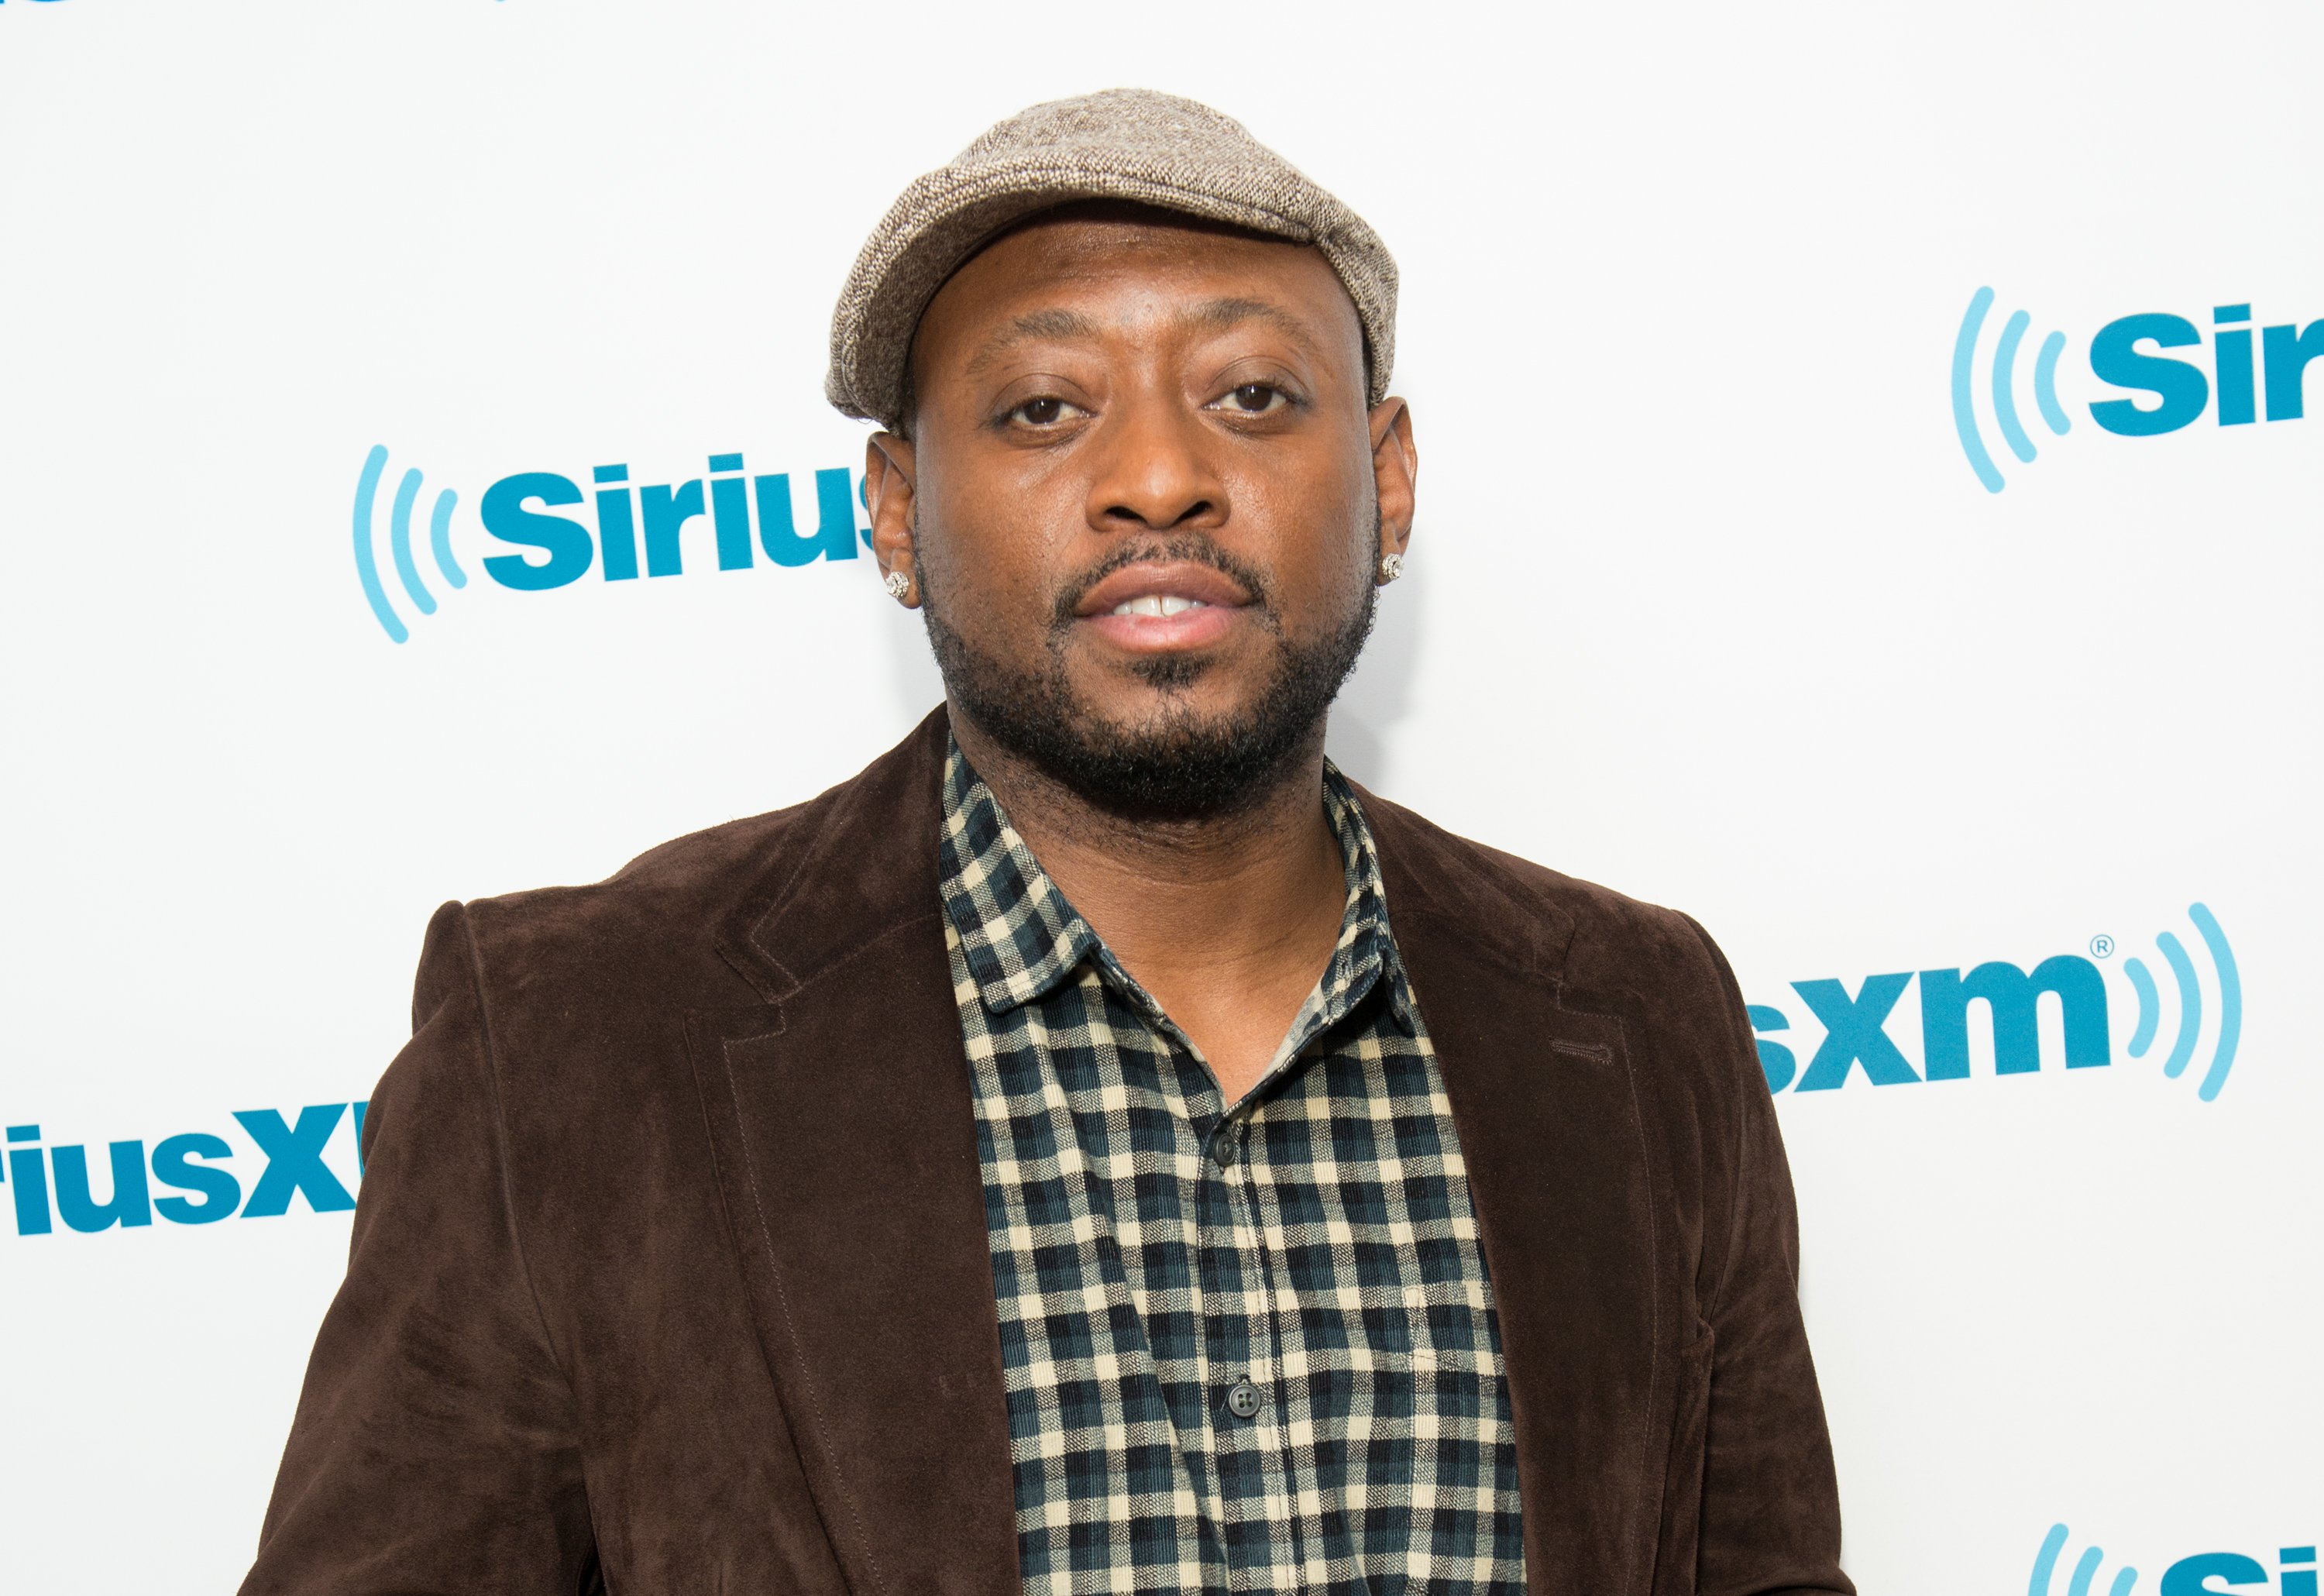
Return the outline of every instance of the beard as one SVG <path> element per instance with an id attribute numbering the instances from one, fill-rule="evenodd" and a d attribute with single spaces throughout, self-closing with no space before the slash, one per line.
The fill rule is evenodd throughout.
<path id="1" fill-rule="evenodd" d="M 1356 663 L 1373 624 L 1378 588 L 1365 581 L 1360 600 L 1340 625 L 1309 642 L 1285 639 L 1267 577 L 1201 536 L 1121 548 L 1058 595 L 1039 667 L 1019 668 L 977 647 L 949 623 L 940 588 L 921 569 L 922 605 L 929 641 L 953 705 L 996 743 L 1095 807 L 1129 819 L 1164 821 L 1215 818 L 1254 806 L 1320 733 L 1328 708 Z M 1162 697 L 1157 709 L 1132 724 L 1104 719 L 1073 690 L 1065 653 L 1077 605 L 1096 583 L 1125 566 L 1158 558 L 1206 563 L 1238 582 L 1250 596 L 1250 614 L 1271 641 L 1267 678 L 1250 703 L 1222 715 L 1197 711 L 1186 693 L 1213 666 L 1204 659 L 1170 654 L 1136 660 L 1130 669 Z"/>

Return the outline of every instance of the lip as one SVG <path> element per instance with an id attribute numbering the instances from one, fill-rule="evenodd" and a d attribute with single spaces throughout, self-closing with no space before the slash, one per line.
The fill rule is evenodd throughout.
<path id="1" fill-rule="evenodd" d="M 1239 624 L 1252 598 L 1242 586 L 1212 566 L 1191 560 L 1139 562 L 1112 573 L 1093 586 L 1075 607 L 1076 621 L 1127 651 L 1148 653 L 1189 649 L 1218 641 Z M 1171 615 L 1120 615 L 1110 613 L 1125 602 L 1149 596 L 1176 596 L 1194 600 L 1199 606 Z"/>

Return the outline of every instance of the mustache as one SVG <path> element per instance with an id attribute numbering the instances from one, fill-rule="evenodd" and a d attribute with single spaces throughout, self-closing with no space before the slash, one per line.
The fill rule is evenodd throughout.
<path id="1" fill-rule="evenodd" d="M 1053 630 L 1063 631 L 1073 625 L 1080 604 L 1098 584 L 1127 567 L 1148 562 L 1183 561 L 1205 565 L 1231 578 L 1250 595 L 1250 608 L 1270 630 L 1277 624 L 1271 581 L 1266 572 L 1232 554 L 1205 534 L 1182 534 L 1167 540 L 1149 540 L 1122 544 L 1063 586 L 1053 607 Z"/>

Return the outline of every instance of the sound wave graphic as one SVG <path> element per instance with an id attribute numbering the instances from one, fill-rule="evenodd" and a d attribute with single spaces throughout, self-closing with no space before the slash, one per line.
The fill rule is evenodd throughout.
<path id="1" fill-rule="evenodd" d="M 2208 1103 L 2218 1096 L 2233 1065 L 2239 1043 L 2243 1007 L 2239 973 L 2230 946 L 2216 918 L 2203 903 L 2190 904 L 2188 914 L 2210 955 L 2219 992 L 2220 1020 L 2215 1050 L 2198 1089 L 2199 1099 Z M 2155 942 L 2177 984 L 2180 1028 L 2163 1068 L 2166 1078 L 2176 1079 L 2185 1072 L 2196 1050 L 2204 1013 L 2203 993 L 2193 963 L 2181 939 L 2167 930 L 2157 935 Z M 2155 1040 L 2161 1017 L 2161 1001 L 2156 982 L 2142 959 L 2126 958 L 2123 969 L 2136 995 L 2139 1011 L 2127 1050 L 2133 1058 L 2143 1058 Z"/>
<path id="2" fill-rule="evenodd" d="M 2060 1522 L 2052 1527 L 2036 1555 L 2028 1589 L 2028 1596 L 2051 1596 L 2053 1571 L 2069 1536 L 2068 1526 Z M 2086 1549 L 2076 1562 L 2065 1589 L 2064 1596 L 2088 1596 L 2103 1559 L 2102 1549 L 2094 1545 Z M 2137 1570 L 2126 1566 L 2117 1571 L 2107 1591 L 2107 1596 L 2128 1596 L 2137 1580 Z"/>
<path id="3" fill-rule="evenodd" d="M 389 453 L 383 445 L 371 447 L 359 476 L 353 513 L 354 552 L 358 577 L 371 610 L 392 641 L 400 644 L 408 640 L 409 630 L 391 603 L 381 579 L 374 547 L 374 503 Z M 402 586 L 421 615 L 434 614 L 438 602 L 422 581 L 411 548 L 411 512 L 423 481 L 421 471 L 407 468 L 397 488 L 391 511 L 389 538 L 391 554 Z M 452 589 L 464 588 L 468 578 L 454 558 L 449 541 L 450 519 L 457 494 L 448 488 L 438 493 L 429 520 L 429 542 L 435 563 Z"/>
<path id="4" fill-rule="evenodd" d="M 1957 434 L 1970 466 L 1988 493 L 2000 493 L 2006 484 L 1985 444 L 1973 408 L 1972 383 L 1976 344 L 1996 294 L 1990 287 L 1980 287 L 1972 298 L 1957 337 L 1951 368 L 1951 401 Z M 1995 419 L 2005 442 L 2019 461 L 2030 464 L 2037 457 L 2037 450 L 2019 419 L 2015 392 L 2015 368 L 2018 349 L 2031 321 L 2027 312 L 2015 310 L 2006 322 L 1994 352 L 1989 390 Z M 2063 333 L 2052 331 L 2043 339 L 2034 361 L 2033 391 L 2043 419 L 2052 433 L 2063 436 L 2071 425 L 2055 392 L 2055 369 L 2066 342 Z"/>

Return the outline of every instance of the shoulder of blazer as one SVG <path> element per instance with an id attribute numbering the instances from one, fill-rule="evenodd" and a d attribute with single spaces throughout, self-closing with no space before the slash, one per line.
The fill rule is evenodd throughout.
<path id="1" fill-rule="evenodd" d="M 1720 984 L 1706 936 L 1691 918 L 1446 831 L 1406 807 L 1363 791 L 1364 810 L 1379 840 L 1388 886 L 1390 919 L 1400 934 L 1407 920 L 1425 918 L 1431 934 L 1449 933 L 1472 945 L 1475 953 L 1561 984 L 1572 1002 L 1586 1008 L 1591 993 L 1609 998 L 1623 992 L 1667 998 L 1675 985 L 1691 989 Z"/>
<path id="2" fill-rule="evenodd" d="M 939 707 L 902 743 L 856 776 L 801 805 L 714 826 L 660 844 L 598 883 L 526 890 L 466 904 L 482 983 L 488 997 L 528 997 L 602 1011 L 610 1005 L 645 1001 L 662 1010 L 779 1001 L 899 923 L 938 913 L 936 836 L 945 722 Z"/>
<path id="3" fill-rule="evenodd" d="M 1476 960 L 1547 988 L 1559 1010 L 1615 1019 L 1627 1038 L 1641 1108 L 1648 1121 L 1692 1149 L 1731 1139 L 1746 1099 L 1766 1093 L 1738 988 L 1722 954 L 1695 921 L 1680 911 L 1644 902 L 1447 832 L 1408 810 L 1365 793 L 1363 801 L 1380 848 L 1391 925 L 1409 963 L 1447 970 Z M 1417 992 L 1423 1013 L 1428 1012 L 1430 993 Z"/>

